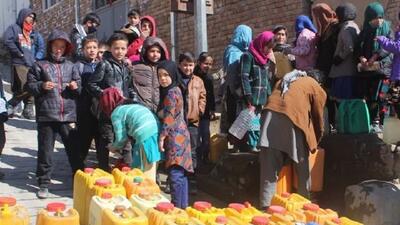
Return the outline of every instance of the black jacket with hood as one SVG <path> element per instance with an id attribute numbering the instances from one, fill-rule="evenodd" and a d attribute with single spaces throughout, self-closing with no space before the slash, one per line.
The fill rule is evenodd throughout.
<path id="1" fill-rule="evenodd" d="M 36 115 L 37 122 L 76 122 L 76 100 L 79 95 L 81 88 L 81 80 L 77 66 L 64 57 L 72 52 L 72 46 L 68 34 L 62 31 L 54 30 L 50 35 L 48 39 L 48 43 L 47 57 L 43 60 L 36 62 L 28 74 L 27 90 L 35 97 Z M 51 42 L 58 39 L 64 40 L 68 43 L 63 57 L 57 61 L 52 56 L 50 51 L 51 47 Z M 44 90 L 42 84 L 47 81 L 52 81 L 56 86 L 51 90 Z M 78 90 L 70 90 L 67 86 L 72 81 L 76 81 L 78 84 Z"/>
<path id="2" fill-rule="evenodd" d="M 21 9 L 19 13 L 17 18 L 16 23 L 9 26 L 4 33 L 3 37 L 4 41 L 4 44 L 7 48 L 11 54 L 12 64 L 19 65 L 32 66 L 35 61 L 34 57 L 31 50 L 26 48 L 22 47 L 19 40 L 23 35 L 22 27 L 25 20 L 29 15 L 33 14 L 35 15 L 31 9 L 25 8 L 26 9 Z M 34 43 L 34 31 L 31 34 L 32 46 Z"/>

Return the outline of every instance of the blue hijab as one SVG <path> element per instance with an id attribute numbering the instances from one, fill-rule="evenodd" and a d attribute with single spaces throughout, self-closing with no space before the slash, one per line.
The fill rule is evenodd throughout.
<path id="1" fill-rule="evenodd" d="M 315 33 L 317 33 L 317 30 L 312 22 L 308 16 L 304 15 L 301 15 L 296 18 L 295 29 L 297 37 L 305 28 Z"/>
<path id="2" fill-rule="evenodd" d="M 228 66 L 236 61 L 240 60 L 242 54 L 247 50 L 252 39 L 252 31 L 250 27 L 246 25 L 239 25 L 234 31 L 231 41 L 227 48 L 225 49 L 224 53 L 223 62 L 224 70 L 227 71 Z"/>

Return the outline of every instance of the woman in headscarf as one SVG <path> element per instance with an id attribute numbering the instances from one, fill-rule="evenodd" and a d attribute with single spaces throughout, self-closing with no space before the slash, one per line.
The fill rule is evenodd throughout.
<path id="1" fill-rule="evenodd" d="M 279 173 L 284 165 L 292 162 L 298 174 L 298 193 L 306 197 L 309 195 L 310 185 L 310 172 L 308 159 L 309 153 L 315 151 L 323 134 L 324 123 L 323 120 L 323 111 L 326 98 L 325 92 L 318 83 L 312 77 L 307 77 L 304 71 L 295 70 L 291 72 L 287 70 L 284 77 L 276 83 L 271 95 L 268 99 L 268 103 L 264 106 L 261 118 L 260 141 L 258 146 L 260 150 L 259 160 L 260 164 L 260 208 L 266 208 L 270 206 L 272 198 L 276 191 L 276 185 Z"/>
<path id="2" fill-rule="evenodd" d="M 134 145 L 132 149 L 132 153 L 133 162 L 132 167 L 141 169 L 146 175 L 154 181 L 156 180 L 156 164 L 161 158 L 158 145 L 159 123 L 157 116 L 144 106 L 140 104 L 124 104 L 128 100 L 123 97 L 121 92 L 118 88 L 112 87 L 104 90 L 102 95 L 100 98 L 100 106 L 102 110 L 107 116 L 111 118 L 114 135 L 114 140 L 111 145 L 110 149 L 114 151 L 119 150 L 124 148 L 126 144 L 130 139 L 134 139 Z"/>
<path id="3" fill-rule="evenodd" d="M 390 23 L 384 19 L 384 8 L 379 2 L 373 2 L 368 5 L 365 11 L 364 18 L 363 28 L 359 36 L 359 40 L 357 46 L 357 55 L 360 63 L 358 67 L 360 71 L 360 75 L 356 82 L 356 97 L 366 99 L 370 115 L 370 120 L 372 123 L 372 129 L 376 132 L 382 132 L 383 119 L 386 109 L 385 93 L 389 82 L 387 78 L 390 76 L 390 69 L 386 69 L 391 65 L 391 54 L 383 49 L 376 40 L 377 36 L 391 37 Z"/>
<path id="4" fill-rule="evenodd" d="M 353 83 L 354 75 L 356 75 L 356 63 L 354 55 L 354 51 L 359 33 L 360 31 L 358 26 L 355 22 L 356 16 L 356 7 L 350 3 L 345 3 L 338 6 L 336 10 L 337 16 L 338 17 L 340 30 L 338 35 L 337 44 L 333 59 L 333 64 L 328 77 L 332 79 L 330 91 L 330 95 L 336 100 L 347 99 L 353 98 Z"/>
<path id="5" fill-rule="evenodd" d="M 240 74 L 242 93 L 242 109 L 248 108 L 249 110 L 254 111 L 258 116 L 262 108 L 266 103 L 269 95 L 271 94 L 271 84 L 275 78 L 275 64 L 273 52 L 272 50 L 274 46 L 274 34 L 270 31 L 265 31 L 260 34 L 250 43 L 249 50 L 242 55 L 240 61 Z M 248 132 L 248 144 L 252 150 L 256 150 L 256 145 L 258 141 L 259 133 L 258 131 Z"/>
<path id="6" fill-rule="evenodd" d="M 234 31 L 230 43 L 227 47 L 224 52 L 223 63 L 223 68 L 226 74 L 226 82 L 225 80 L 226 90 L 225 95 L 227 112 L 226 116 L 227 124 L 226 123 L 228 129 L 236 118 L 236 110 L 238 102 L 237 102 L 240 96 L 240 79 L 239 75 L 240 71 L 240 59 L 243 53 L 247 50 L 250 43 L 252 39 L 252 31 L 250 27 L 246 25 L 239 25 Z"/>
<path id="7" fill-rule="evenodd" d="M 296 56 L 296 69 L 306 71 L 314 69 L 315 67 L 317 55 L 316 40 L 317 42 L 316 36 L 317 30 L 311 21 L 309 17 L 304 15 L 299 15 L 296 19 L 295 27 L 296 37 L 295 47 L 291 49 L 286 50 L 285 52 Z"/>
<path id="8" fill-rule="evenodd" d="M 329 73 L 332 65 L 333 57 L 336 48 L 338 32 L 339 31 L 338 20 L 335 11 L 332 10 L 330 6 L 324 3 L 317 3 L 312 9 L 312 13 L 313 19 L 318 31 L 317 34 L 317 44 L 318 54 L 324 57 L 318 57 L 316 63 L 316 69 L 321 70 L 326 77 Z"/>
<path id="9" fill-rule="evenodd" d="M 194 173 L 191 154 L 190 135 L 184 116 L 184 103 L 181 90 L 179 86 L 180 81 L 178 80 L 180 76 L 175 62 L 167 60 L 159 63 L 157 68 L 160 85 L 160 107 L 158 113 L 161 123 L 161 129 L 159 139 L 159 144 L 160 150 L 166 154 L 166 167 L 168 170 L 168 178 L 170 182 L 172 203 L 177 207 L 184 209 L 188 206 L 188 173 Z"/>

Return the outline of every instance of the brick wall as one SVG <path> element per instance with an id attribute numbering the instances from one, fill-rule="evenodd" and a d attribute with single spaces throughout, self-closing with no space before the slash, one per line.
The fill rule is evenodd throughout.
<path id="1" fill-rule="evenodd" d="M 63 0 L 59 2 L 47 9 L 43 11 L 42 0 L 31 0 L 33 10 L 37 13 L 38 17 L 38 23 L 37 25 L 39 30 L 46 39 L 51 30 L 55 29 L 55 28 L 63 30 L 69 33 L 71 30 L 75 21 L 75 0 Z M 92 0 L 80 0 L 80 16 L 81 18 L 87 13 L 91 11 L 92 7 Z"/>

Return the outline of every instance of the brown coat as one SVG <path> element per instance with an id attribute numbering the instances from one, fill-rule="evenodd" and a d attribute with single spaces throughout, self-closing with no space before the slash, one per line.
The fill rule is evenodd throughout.
<path id="1" fill-rule="evenodd" d="M 268 99 L 268 104 L 263 108 L 276 112 L 285 114 L 294 124 L 296 126 L 303 131 L 309 150 L 312 151 L 316 149 L 318 144 L 322 137 L 324 126 L 323 117 L 324 107 L 326 100 L 326 93 L 314 79 L 310 77 L 300 77 L 290 85 L 289 90 L 281 97 L 281 86 L 280 88 L 281 81 L 278 81 L 271 95 Z"/>
<path id="2" fill-rule="evenodd" d="M 206 105 L 206 92 L 204 84 L 201 78 L 195 75 L 193 75 L 188 85 L 188 111 L 187 115 L 189 123 L 191 123 L 197 126 L 199 125 L 200 116 L 204 114 L 205 109 Z"/>

